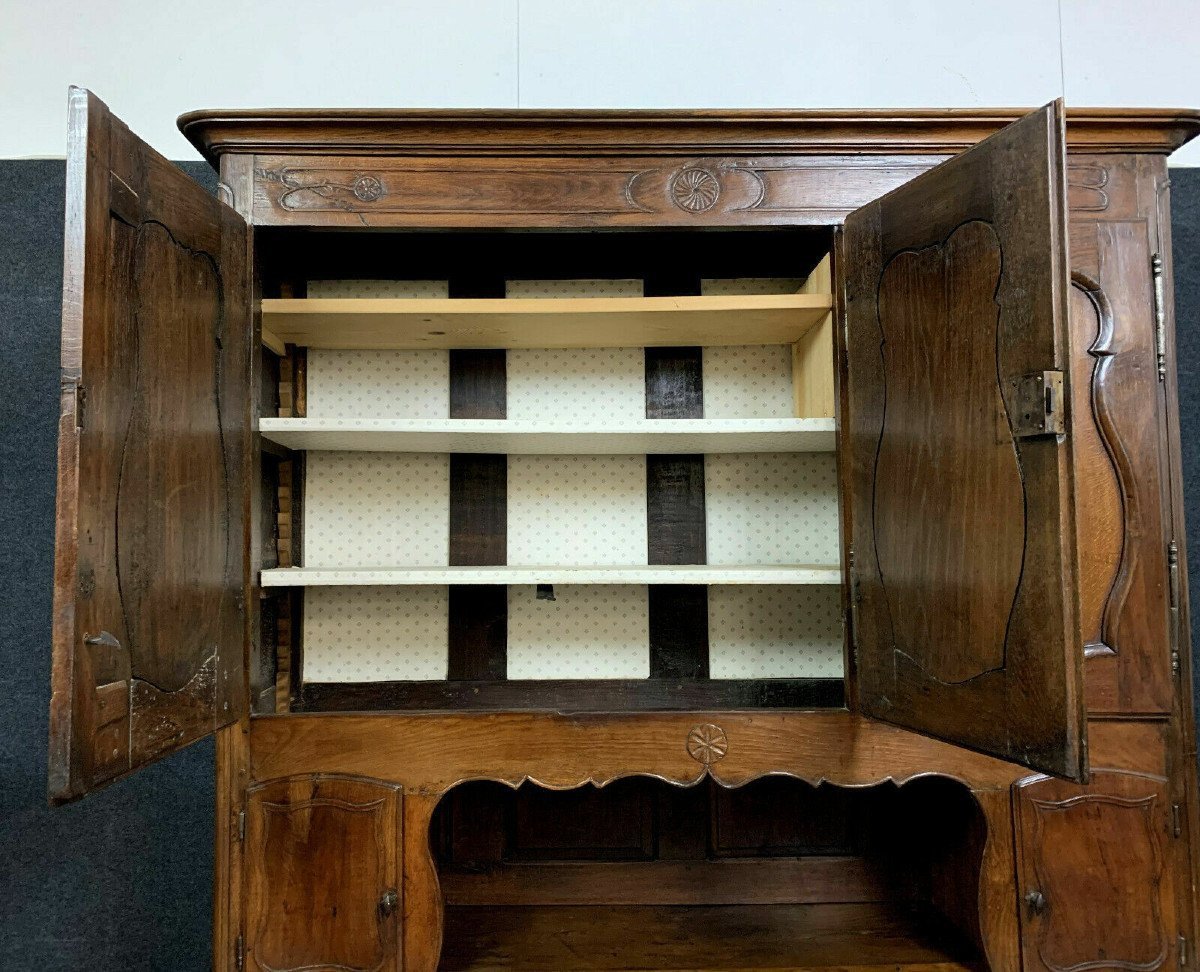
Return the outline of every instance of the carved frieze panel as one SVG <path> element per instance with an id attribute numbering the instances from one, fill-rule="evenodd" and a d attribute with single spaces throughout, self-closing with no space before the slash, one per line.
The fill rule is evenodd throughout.
<path id="1" fill-rule="evenodd" d="M 363 225 L 378 226 L 479 225 L 482 219 L 496 226 L 661 225 L 759 225 L 777 223 L 837 223 L 845 214 L 910 179 L 939 161 L 938 157 L 831 157 L 595 158 L 586 160 L 555 158 L 474 159 L 323 157 L 263 157 L 255 163 L 255 221 L 262 225 Z"/>

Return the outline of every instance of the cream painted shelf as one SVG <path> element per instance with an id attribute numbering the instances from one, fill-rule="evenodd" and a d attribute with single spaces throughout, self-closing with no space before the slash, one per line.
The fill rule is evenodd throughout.
<path id="1" fill-rule="evenodd" d="M 538 584 L 625 585 L 672 584 L 718 585 L 832 585 L 841 583 L 841 568 L 836 565 L 711 566 L 707 565 L 636 566 L 550 566 L 429 567 L 360 569 L 284 568 L 267 569 L 261 572 L 262 587 L 476 585 L 533 585 Z"/>
<path id="2" fill-rule="evenodd" d="M 829 418 L 697 420 L 642 420 L 609 425 L 584 426 L 508 420 L 378 420 L 294 418 L 262 418 L 259 431 L 266 439 L 295 450 L 430 453 L 482 453 L 520 455 L 598 455 L 829 452 L 835 449 L 835 421 Z"/>
<path id="3" fill-rule="evenodd" d="M 287 344 L 320 349 L 568 348 L 794 344 L 833 310 L 831 294 L 798 293 L 781 295 L 585 298 L 434 299 L 414 298 L 345 298 L 267 299 L 262 301 L 263 343 L 279 352 Z"/>

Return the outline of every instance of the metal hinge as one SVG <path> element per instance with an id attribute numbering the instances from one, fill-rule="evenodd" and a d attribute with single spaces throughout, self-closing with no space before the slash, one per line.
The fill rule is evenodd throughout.
<path id="1" fill-rule="evenodd" d="M 1151 267 L 1153 283 L 1157 366 L 1159 382 L 1165 380 L 1166 372 L 1166 330 L 1164 284 L 1164 265 L 1160 254 L 1156 252 L 1151 256 Z"/>
<path id="2" fill-rule="evenodd" d="M 1173 837 L 1177 838 L 1181 837 L 1182 831 L 1182 810 L 1180 804 L 1176 803 L 1172 805 L 1172 827 Z"/>
<path id="3" fill-rule="evenodd" d="M 246 811 L 241 809 L 238 813 L 237 823 L 238 841 L 245 841 L 246 827 Z"/>
<path id="4" fill-rule="evenodd" d="M 242 934 L 239 934 L 235 942 L 235 967 L 238 972 L 243 972 L 245 956 L 244 951 L 244 938 Z"/>
<path id="5" fill-rule="evenodd" d="M 84 387 L 81 383 L 77 383 L 75 387 L 75 421 L 77 430 L 82 430 L 84 426 L 84 410 L 86 402 L 86 391 Z"/>
<path id="6" fill-rule="evenodd" d="M 1172 675 L 1177 678 L 1181 671 L 1181 660 L 1179 644 L 1180 590 L 1180 571 L 1178 545 L 1173 538 L 1168 546 L 1169 598 L 1170 628 L 1169 634 Z"/>
<path id="7" fill-rule="evenodd" d="M 1012 394 L 1012 424 L 1014 436 L 1021 438 L 1065 434 L 1064 372 L 1049 370 L 1020 376 L 1010 379 L 1010 387 Z"/>
<path id="8" fill-rule="evenodd" d="M 861 600 L 861 593 L 855 559 L 855 552 L 853 546 L 847 548 L 847 574 L 849 581 L 848 625 L 852 660 L 856 670 L 859 663 L 859 651 L 857 635 L 857 613 Z"/>
<path id="9" fill-rule="evenodd" d="M 1186 966 L 1188 959 L 1188 939 L 1181 933 L 1178 937 L 1178 963 L 1180 967 Z"/>

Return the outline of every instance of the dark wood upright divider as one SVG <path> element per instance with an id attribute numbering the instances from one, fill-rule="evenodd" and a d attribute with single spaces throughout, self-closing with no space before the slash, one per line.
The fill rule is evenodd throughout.
<path id="1" fill-rule="evenodd" d="M 705 564 L 707 557 L 703 455 L 647 455 L 647 551 L 649 565 Z M 648 588 L 650 678 L 698 679 L 708 677 L 708 588 L 696 585 L 653 585 Z M 703 418 L 703 349 L 698 347 L 674 348 L 645 348 L 645 378 L 646 418 L 651 419 Z"/>
<path id="2" fill-rule="evenodd" d="M 451 566 L 504 565 L 507 558 L 507 455 L 452 454 L 450 460 L 449 562 Z M 452 680 L 498 680 L 507 677 L 507 586 L 453 585 L 449 586 L 448 678 Z M 506 352 L 502 349 L 455 350 L 449 351 L 449 410 L 451 419 L 502 419 L 506 417 Z"/>

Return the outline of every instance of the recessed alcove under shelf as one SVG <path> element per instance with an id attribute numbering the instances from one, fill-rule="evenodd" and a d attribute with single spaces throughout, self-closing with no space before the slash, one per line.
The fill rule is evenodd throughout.
<path id="1" fill-rule="evenodd" d="M 437 810 L 431 836 L 446 913 L 440 967 L 445 972 L 483 970 L 744 970 L 857 969 L 953 972 L 985 966 L 976 940 L 981 824 L 977 807 L 963 787 L 944 779 L 846 789 L 778 776 L 729 789 L 710 779 L 683 789 L 650 778 L 625 778 L 603 786 L 553 791 L 526 783 L 514 791 L 495 783 L 471 782 L 449 792 Z"/>

